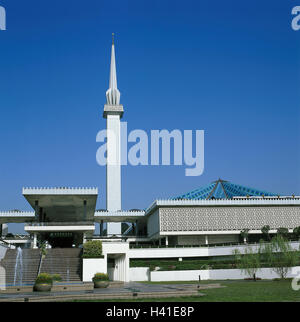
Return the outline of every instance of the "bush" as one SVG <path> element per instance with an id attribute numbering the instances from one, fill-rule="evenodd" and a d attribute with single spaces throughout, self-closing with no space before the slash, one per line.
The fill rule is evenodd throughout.
<path id="1" fill-rule="evenodd" d="M 47 273 L 41 273 L 41 275 L 40 273 L 36 279 L 35 284 L 48 284 L 52 285 L 53 281 L 53 279 L 51 275 Z"/>
<path id="2" fill-rule="evenodd" d="M 109 278 L 108 274 L 102 273 L 96 273 L 93 278 L 93 280 L 92 278 L 93 282 L 100 281 L 108 281 L 109 279 Z"/>
<path id="3" fill-rule="evenodd" d="M 53 282 L 61 282 L 62 280 L 61 276 L 58 274 L 53 274 L 52 277 Z"/>
<path id="4" fill-rule="evenodd" d="M 102 255 L 102 242 L 100 241 L 87 241 L 83 246 L 83 258 L 101 258 L 105 257 Z"/>

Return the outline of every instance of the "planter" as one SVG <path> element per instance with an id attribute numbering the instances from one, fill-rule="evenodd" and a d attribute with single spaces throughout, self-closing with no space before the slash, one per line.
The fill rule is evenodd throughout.
<path id="1" fill-rule="evenodd" d="M 34 291 L 43 292 L 50 292 L 51 290 L 52 285 L 50 284 L 35 284 L 34 287 Z"/>
<path id="2" fill-rule="evenodd" d="M 109 282 L 107 281 L 94 281 L 94 288 L 107 288 L 109 286 Z"/>

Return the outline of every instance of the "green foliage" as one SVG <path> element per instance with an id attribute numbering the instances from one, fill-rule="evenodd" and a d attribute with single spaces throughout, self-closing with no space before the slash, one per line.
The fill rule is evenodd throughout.
<path id="1" fill-rule="evenodd" d="M 293 233 L 295 237 L 295 238 L 299 239 L 300 237 L 300 226 L 294 228 Z"/>
<path id="2" fill-rule="evenodd" d="M 45 241 L 41 243 L 40 248 L 41 254 L 45 256 L 47 254 L 46 243 Z"/>
<path id="3" fill-rule="evenodd" d="M 256 275 L 258 271 L 261 267 L 261 259 L 260 250 L 253 249 L 252 247 L 249 247 L 245 248 L 243 253 L 236 249 L 235 248 L 234 253 L 236 261 L 236 266 L 243 271 L 251 278 L 253 277 L 255 281 L 256 279 Z"/>
<path id="4" fill-rule="evenodd" d="M 287 273 L 291 270 L 291 267 L 295 266 L 299 260 L 299 254 L 297 251 L 293 250 L 291 246 L 289 241 L 284 238 L 281 234 L 276 235 L 278 236 L 273 237 L 270 243 L 264 245 L 262 249 L 262 253 L 264 254 L 265 258 L 272 270 L 278 274 L 282 279 L 286 277 Z"/>
<path id="5" fill-rule="evenodd" d="M 281 227 L 277 229 L 277 233 L 278 235 L 283 237 L 283 238 L 287 239 L 289 235 L 289 229 L 287 228 Z"/>
<path id="6" fill-rule="evenodd" d="M 58 282 L 62 281 L 62 279 L 60 275 L 58 274 L 53 274 L 52 277 L 53 282 Z"/>
<path id="7" fill-rule="evenodd" d="M 41 275 L 40 273 L 36 279 L 35 284 L 48 284 L 52 285 L 53 281 L 53 279 L 51 275 L 47 273 L 41 273 Z"/>
<path id="8" fill-rule="evenodd" d="M 262 234 L 264 238 L 264 240 L 268 241 L 270 240 L 270 236 L 269 233 L 270 229 L 271 229 L 269 225 L 266 225 L 262 227 L 261 230 Z"/>
<path id="9" fill-rule="evenodd" d="M 245 228 L 247 229 L 243 229 L 240 233 L 242 239 L 244 239 L 248 240 L 249 230 L 250 229 Z"/>
<path id="10" fill-rule="evenodd" d="M 103 258 L 102 251 L 102 242 L 100 241 L 94 240 L 96 241 L 87 241 L 83 246 L 83 253 L 82 257 L 85 258 Z"/>
<path id="11" fill-rule="evenodd" d="M 108 281 L 109 279 L 109 278 L 108 274 L 102 273 L 95 273 L 95 274 L 92 280 L 94 281 L 92 282 L 101 281 Z"/>
<path id="12" fill-rule="evenodd" d="M 225 269 L 236 268 L 234 258 L 231 256 L 227 256 L 229 257 L 222 260 L 216 260 L 194 259 L 183 259 L 183 261 L 163 259 L 134 259 L 130 260 L 130 267 L 149 267 L 152 272 L 156 267 L 160 267 L 160 271 L 181 270 L 195 270 L 218 269 Z"/>

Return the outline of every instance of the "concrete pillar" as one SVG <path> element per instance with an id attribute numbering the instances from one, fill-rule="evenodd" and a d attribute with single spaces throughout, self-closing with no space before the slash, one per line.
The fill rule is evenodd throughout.
<path id="1" fill-rule="evenodd" d="M 168 247 L 169 244 L 168 239 L 168 235 L 167 237 L 166 235 L 165 240 L 166 247 Z"/>
<path id="2" fill-rule="evenodd" d="M 138 222 L 136 219 L 136 236 L 138 236 L 139 232 L 138 226 Z"/>
<path id="3" fill-rule="evenodd" d="M 39 222 L 44 222 L 43 217 L 43 208 L 41 207 L 39 207 Z"/>
<path id="4" fill-rule="evenodd" d="M 38 248 L 37 245 L 37 233 L 34 233 L 33 248 L 34 249 Z"/>
<path id="5" fill-rule="evenodd" d="M 39 219 L 39 211 L 38 200 L 36 200 L 35 203 L 35 220 L 38 221 Z"/>
<path id="6" fill-rule="evenodd" d="M 84 211 L 84 219 L 86 222 L 87 218 L 87 201 L 85 200 L 83 201 Z"/>
<path id="7" fill-rule="evenodd" d="M 209 244 L 208 239 L 208 235 L 205 235 L 205 245 L 208 245 Z"/>
<path id="8" fill-rule="evenodd" d="M 103 230 L 104 222 L 105 221 L 101 220 L 100 227 L 100 236 L 103 236 Z"/>

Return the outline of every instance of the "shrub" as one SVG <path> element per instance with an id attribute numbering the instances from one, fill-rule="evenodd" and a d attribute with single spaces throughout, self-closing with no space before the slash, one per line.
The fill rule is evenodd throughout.
<path id="1" fill-rule="evenodd" d="M 101 281 L 108 281 L 109 279 L 109 278 L 108 274 L 102 273 L 95 273 L 95 274 L 92 280 L 94 281 L 92 282 Z"/>
<path id="2" fill-rule="evenodd" d="M 62 279 L 60 275 L 58 274 L 54 274 L 52 275 L 52 279 L 54 282 L 58 282 L 62 281 Z"/>
<path id="3" fill-rule="evenodd" d="M 103 258 L 102 251 L 102 242 L 100 241 L 87 241 L 83 246 L 83 258 Z"/>
<path id="4" fill-rule="evenodd" d="M 51 275 L 47 273 L 41 273 L 41 275 L 40 273 L 36 279 L 35 284 L 48 284 L 52 285 L 53 281 L 53 279 Z"/>

